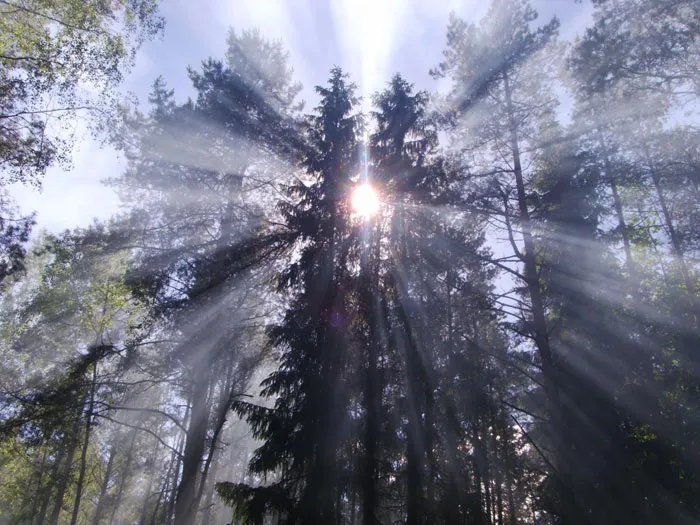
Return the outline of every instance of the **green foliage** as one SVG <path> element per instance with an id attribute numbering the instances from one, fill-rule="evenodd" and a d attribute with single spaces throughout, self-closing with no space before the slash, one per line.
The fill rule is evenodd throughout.
<path id="1" fill-rule="evenodd" d="M 451 15 L 443 61 L 432 74 L 453 81 L 447 97 L 431 97 L 397 74 L 372 98 L 373 112 L 359 115 L 356 88 L 339 67 L 332 70 L 314 111 L 303 117 L 286 51 L 256 31 L 230 32 L 224 57 L 188 70 L 197 98 L 180 104 L 163 78 L 155 79 L 148 113 L 129 112 L 114 136 L 129 160 L 126 172 L 113 183 L 125 197 L 129 212 L 120 221 L 60 236 L 47 236 L 26 260 L 26 273 L 6 277 L 0 308 L 0 504 L 9 508 L 0 518 L 27 522 L 53 511 L 62 523 L 80 503 L 78 522 L 212 523 L 218 502 L 233 508 L 235 520 L 257 524 L 532 524 L 695 523 L 700 515 L 700 381 L 698 280 L 700 151 L 695 127 L 669 124 L 668 116 L 696 92 L 697 0 L 596 0 L 593 26 L 571 46 L 557 44 L 558 19 L 536 28 L 537 14 L 525 0 L 494 0 L 481 23 Z M 37 1 L 43 11 L 1 21 L 0 28 L 20 39 L 19 25 L 51 12 L 64 17 L 42 46 L 60 37 L 63 50 L 105 60 L 104 87 L 115 81 L 131 50 L 127 39 L 108 41 L 88 32 L 82 52 L 65 43 L 83 33 L 61 22 L 97 24 L 112 13 L 134 34 L 158 28 L 152 2 L 83 3 Z M 60 64 L 8 72 L 58 91 L 71 87 Z M 365 181 L 381 196 L 380 212 L 365 218 L 351 210 L 352 190 Z M 19 267 L 29 222 L 12 229 L 1 224 L 14 251 L 0 271 Z M 560 88 L 573 95 L 572 122 L 562 125 L 555 105 Z M 83 449 L 88 465 L 82 503 L 75 501 Z M 38 50 L 28 41 L 0 42 L 3 53 Z"/>
<path id="2" fill-rule="evenodd" d="M 38 184 L 45 169 L 55 161 L 67 161 L 69 157 L 68 143 L 65 138 L 52 132 L 50 123 L 55 115 L 77 114 L 82 110 L 109 110 L 107 98 L 131 64 L 138 46 L 146 39 L 154 36 L 162 30 L 163 23 L 155 0 L 121 0 L 114 2 L 71 0 L 4 0 L 0 5 L 0 112 L 0 168 L 3 174 L 1 182 L 19 180 Z M 100 94 L 93 98 L 85 90 L 87 85 Z"/>

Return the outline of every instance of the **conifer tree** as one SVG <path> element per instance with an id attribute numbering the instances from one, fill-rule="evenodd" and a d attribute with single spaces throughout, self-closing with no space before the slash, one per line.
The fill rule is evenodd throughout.
<path id="1" fill-rule="evenodd" d="M 220 484 L 218 493 L 234 506 L 239 517 L 254 523 L 262 523 L 266 513 L 279 513 L 289 524 L 334 523 L 343 482 L 339 459 L 341 446 L 351 439 L 345 434 L 348 406 L 348 386 L 345 372 L 349 364 L 349 333 L 354 307 L 351 301 L 354 284 L 350 275 L 349 216 L 349 191 L 352 177 L 356 175 L 360 119 L 356 112 L 355 86 L 347 81 L 346 76 L 339 68 L 334 68 L 327 87 L 316 87 L 321 98 L 316 113 L 307 118 L 305 129 L 311 148 L 301 160 L 310 182 L 299 182 L 289 187 L 290 194 L 298 199 L 298 203 L 283 205 L 282 209 L 293 241 L 300 246 L 299 258 L 277 276 L 279 292 L 292 291 L 290 301 L 282 322 L 269 331 L 270 342 L 279 354 L 280 367 L 263 382 L 262 396 L 275 399 L 272 409 L 239 402 L 236 409 L 250 422 L 255 436 L 264 441 L 250 462 L 251 472 L 260 475 L 275 475 L 275 481 L 265 486 L 255 487 L 242 484 Z"/>

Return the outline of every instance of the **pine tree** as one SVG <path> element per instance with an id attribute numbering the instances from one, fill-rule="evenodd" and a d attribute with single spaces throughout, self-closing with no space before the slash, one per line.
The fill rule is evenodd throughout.
<path id="1" fill-rule="evenodd" d="M 262 203 L 249 199 L 251 186 L 276 183 L 270 177 L 301 145 L 292 115 L 298 107 L 294 101 L 300 87 L 292 83 L 286 55 L 280 43 L 268 41 L 256 31 L 230 32 L 225 62 L 211 59 L 203 62 L 201 72 L 191 68 L 188 73 L 198 94 L 197 99 L 178 106 L 162 78 L 156 79 L 149 99 L 154 106 L 149 116 L 135 114 L 124 131 L 121 144 L 132 161 L 126 175 L 114 182 L 123 193 L 143 196 L 137 203 L 132 201 L 130 223 L 124 231 L 120 242 L 138 249 L 139 263 L 133 266 L 129 282 L 136 295 L 150 307 L 153 322 L 172 332 L 180 342 L 170 346 L 168 354 L 182 375 L 181 396 L 191 404 L 180 479 L 176 494 L 175 523 L 189 524 L 194 520 L 207 480 L 211 459 L 234 394 L 243 392 L 261 354 L 258 346 L 246 351 L 242 338 L 259 336 L 254 329 L 247 331 L 246 318 L 253 317 L 265 272 L 253 275 L 249 270 L 285 246 L 284 235 L 264 236 L 265 219 Z M 219 397 L 221 403 L 215 408 L 211 400 Z"/>
<path id="2" fill-rule="evenodd" d="M 505 309 L 519 321 L 511 324 L 515 331 L 533 342 L 539 358 L 557 455 L 555 473 L 563 495 L 561 511 L 572 524 L 581 519 L 582 514 L 571 486 L 572 458 L 570 454 L 572 442 L 564 422 L 556 360 L 550 341 L 546 302 L 540 280 L 535 227 L 532 220 L 530 175 L 525 151 L 534 152 L 540 144 L 537 129 L 538 120 L 549 114 L 553 101 L 537 67 L 547 69 L 547 46 L 556 36 L 559 23 L 556 18 L 534 31 L 530 27 L 538 15 L 525 0 L 498 0 L 493 2 L 480 27 L 469 25 L 455 16 L 450 19 L 445 60 L 433 73 L 437 76 L 450 76 L 454 82 L 446 121 L 457 123 L 452 128 L 455 146 L 465 159 L 474 160 L 467 168 L 474 183 L 469 187 L 468 203 L 481 209 L 505 230 L 513 254 L 494 262 L 515 277 L 526 290 L 526 301 L 508 299 Z M 522 266 L 524 271 L 514 270 L 512 262 Z"/>

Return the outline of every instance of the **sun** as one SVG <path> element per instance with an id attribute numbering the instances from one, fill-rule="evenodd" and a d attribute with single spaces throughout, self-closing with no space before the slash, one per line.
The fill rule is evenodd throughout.
<path id="1" fill-rule="evenodd" d="M 373 187 L 367 183 L 362 183 L 355 187 L 351 196 L 351 206 L 354 213 L 367 219 L 373 216 L 379 211 L 380 203 L 379 195 Z"/>

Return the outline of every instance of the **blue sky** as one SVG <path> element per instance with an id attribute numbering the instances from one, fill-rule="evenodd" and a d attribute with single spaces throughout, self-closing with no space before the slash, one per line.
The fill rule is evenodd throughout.
<path id="1" fill-rule="evenodd" d="M 394 72 L 400 72 L 419 88 L 434 91 L 440 87 L 428 74 L 429 69 L 439 63 L 445 42 L 445 30 L 449 13 L 453 10 L 465 19 L 478 20 L 488 8 L 484 0 L 165 0 L 161 8 L 167 22 L 163 38 L 145 45 L 139 53 L 135 65 L 123 88 L 145 101 L 152 81 L 162 73 L 180 101 L 193 94 L 186 72 L 186 65 L 197 66 L 205 57 L 223 57 L 227 32 L 230 27 L 238 29 L 258 27 L 266 37 L 282 39 L 289 51 L 296 78 L 304 84 L 302 95 L 310 110 L 315 102 L 314 85 L 325 83 L 330 68 L 337 64 L 348 71 L 367 101 L 370 94 L 381 88 Z M 70 172 L 54 166 L 48 172 L 41 192 L 25 187 L 12 188 L 23 212 L 38 211 L 38 227 L 56 231 L 89 224 L 94 217 L 105 219 L 119 210 L 119 202 L 112 190 L 101 183 L 103 179 L 116 176 L 124 169 L 124 162 L 115 151 L 86 138 L 77 145 Z M 573 0 L 533 0 L 532 5 L 538 10 L 542 23 L 556 14 L 562 22 L 560 34 L 563 39 L 571 39 L 581 33 L 590 20 L 590 2 L 577 3 Z"/>

